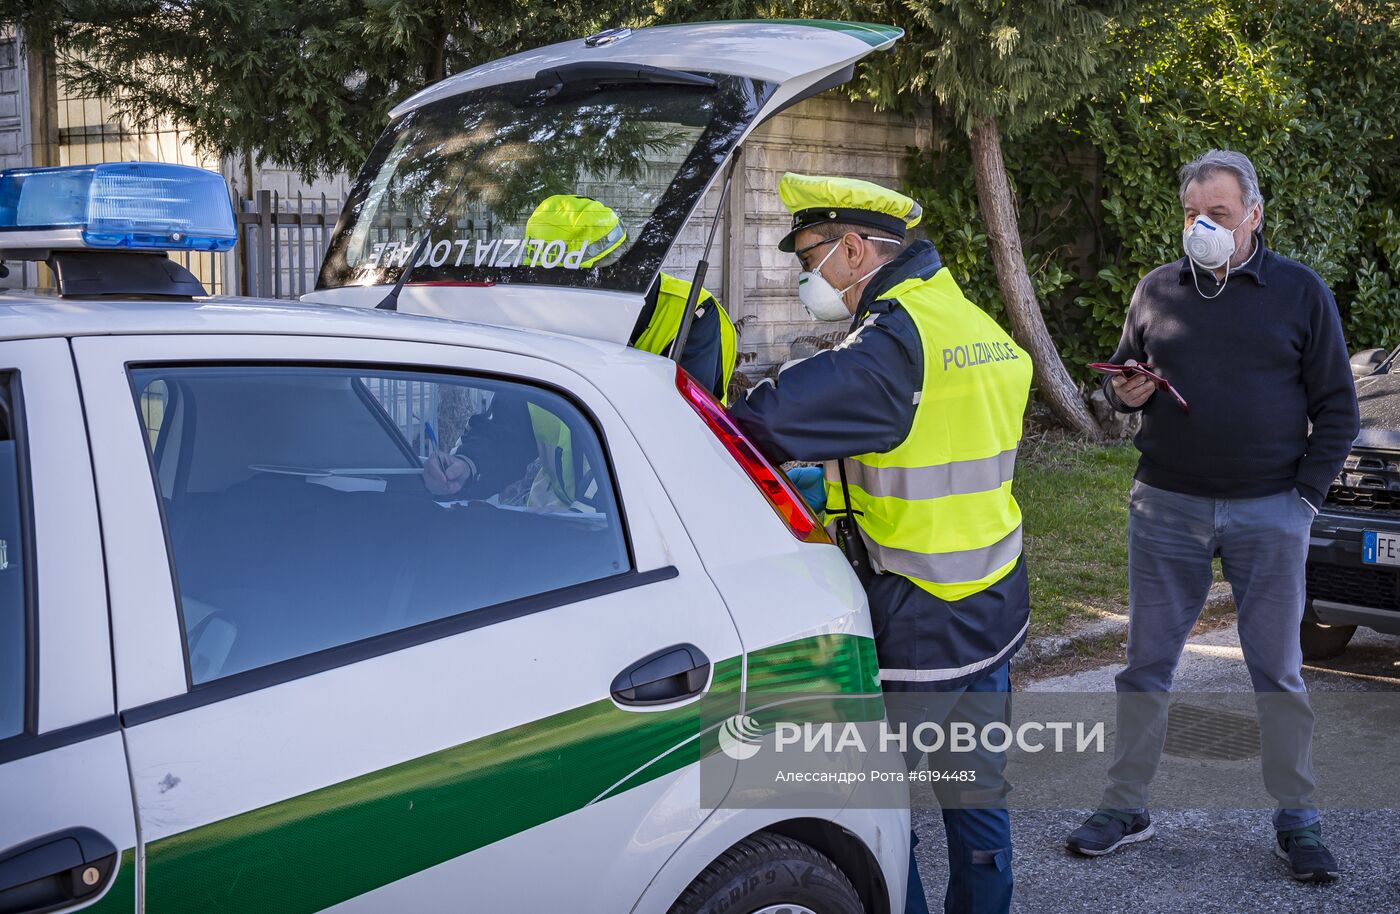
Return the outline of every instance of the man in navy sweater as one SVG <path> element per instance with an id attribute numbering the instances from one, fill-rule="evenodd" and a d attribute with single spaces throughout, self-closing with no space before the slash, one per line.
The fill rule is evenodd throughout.
<path id="1" fill-rule="evenodd" d="M 1340 869 L 1322 841 L 1310 756 L 1313 719 L 1301 673 L 1299 630 L 1305 598 L 1304 572 L 1311 523 L 1359 428 L 1356 397 L 1337 308 L 1329 289 L 1311 269 L 1267 249 L 1262 238 L 1263 202 L 1254 167 L 1241 153 L 1211 150 L 1181 170 L 1185 257 L 1149 272 L 1134 292 L 1114 364 L 1142 363 L 1178 392 L 1145 374 L 1109 375 L 1104 390 L 1117 410 L 1144 414 L 1135 443 L 1141 455 L 1129 502 L 1129 633 L 1125 668 L 1116 679 L 1119 702 L 1115 757 L 1102 805 L 1066 842 L 1072 851 L 1096 857 L 1153 835 L 1146 798 L 1163 746 L 1167 700 L 1173 673 L 1212 582 L 1212 558 L 1218 556 L 1235 598 L 1241 647 L 1259 703 L 1264 783 L 1277 802 L 1275 851 L 1298 881 L 1332 881 Z"/>

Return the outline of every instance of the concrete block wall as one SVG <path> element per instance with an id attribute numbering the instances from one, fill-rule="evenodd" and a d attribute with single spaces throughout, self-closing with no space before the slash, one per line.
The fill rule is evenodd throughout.
<path id="1" fill-rule="evenodd" d="M 29 156 L 27 72 L 21 56 L 20 42 L 13 28 L 0 29 L 0 169 L 29 165 Z"/>
<path id="2" fill-rule="evenodd" d="M 277 192 L 284 202 L 291 200 L 290 208 L 295 212 L 297 195 L 301 194 L 309 209 L 313 200 L 318 210 L 322 193 L 326 198 L 328 207 L 334 212 L 338 212 L 353 183 L 353 175 L 341 174 L 317 177 L 311 181 L 304 181 L 296 171 L 267 165 L 253 167 L 252 184 L 250 188 L 242 162 L 234 159 L 226 159 L 221 167 L 233 190 L 243 198 L 254 198 L 258 191 L 265 190 Z"/>
<path id="3" fill-rule="evenodd" d="M 743 218 L 729 223 L 728 246 L 717 239 L 706 286 L 718 295 L 735 319 L 748 316 L 740 341 L 740 351 L 754 353 L 754 359 L 742 368 L 752 379 L 789 358 L 792 340 L 800 336 L 830 333 L 844 325 L 812 321 L 800 304 L 796 294 L 797 260 L 777 250 L 777 243 L 790 228 L 790 218 L 777 193 L 777 181 L 785 171 L 861 178 L 898 189 L 902 186 L 908 147 L 926 145 L 932 140 L 929 117 L 908 118 L 876 110 L 869 104 L 852 102 L 838 93 L 827 93 L 796 105 L 759 128 L 746 143 L 733 194 L 744 194 L 739 206 Z M 687 226 L 665 269 L 688 278 L 703 246 L 718 195 L 718 180 Z M 723 262 L 723 249 L 727 246 L 733 262 L 726 271 Z M 737 270 L 743 278 L 721 283 L 721 275 L 730 275 Z"/>
<path id="4" fill-rule="evenodd" d="M 21 40 L 13 27 L 0 27 L 0 169 L 20 167 L 32 164 L 30 147 L 28 73 L 22 51 Z M 0 279 L 0 289 L 31 287 L 37 278 L 33 265 L 20 262 L 8 263 L 9 277 Z"/>

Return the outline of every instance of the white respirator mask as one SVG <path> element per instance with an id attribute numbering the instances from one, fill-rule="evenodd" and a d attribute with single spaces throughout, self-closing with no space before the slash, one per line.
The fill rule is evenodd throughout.
<path id="1" fill-rule="evenodd" d="M 798 275 L 798 298 L 814 319 L 821 321 L 837 321 L 851 318 L 851 313 L 844 301 L 844 295 L 883 267 L 883 263 L 859 278 L 845 288 L 837 291 L 821 274 L 820 269 L 836 250 L 835 245 L 812 271 L 801 271 Z M 896 244 L 903 243 L 894 239 L 862 236 L 864 240 Z M 839 244 L 840 238 L 831 240 Z"/>
<path id="2" fill-rule="evenodd" d="M 1203 297 L 1212 299 L 1222 294 L 1229 278 L 1230 270 L 1230 261 L 1236 251 L 1235 233 L 1204 216 L 1199 216 L 1182 232 L 1182 243 L 1184 251 L 1192 267 L 1192 277 L 1198 292 Z M 1198 266 L 1203 269 L 1213 271 L 1225 266 L 1226 274 L 1214 296 L 1201 292 L 1196 272 Z"/>

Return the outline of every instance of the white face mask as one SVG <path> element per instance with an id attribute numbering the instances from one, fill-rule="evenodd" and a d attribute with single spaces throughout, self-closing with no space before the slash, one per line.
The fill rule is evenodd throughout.
<path id="1" fill-rule="evenodd" d="M 1198 293 L 1207 298 L 1214 298 L 1220 296 L 1228 282 L 1231 260 L 1237 249 L 1234 231 L 1227 229 L 1204 216 L 1199 216 L 1182 232 L 1182 243 L 1184 251 L 1192 266 L 1192 274 Z M 1201 292 L 1195 268 L 1198 266 L 1203 269 L 1212 271 L 1224 266 L 1226 274 L 1217 293 L 1208 296 Z"/>
<path id="2" fill-rule="evenodd" d="M 821 268 L 835 252 L 841 240 L 835 238 L 835 244 L 825 257 L 819 262 L 814 270 L 800 272 L 798 276 L 798 294 L 801 302 L 814 319 L 822 321 L 835 321 L 847 319 L 852 315 L 844 301 L 844 295 L 883 267 L 883 263 L 843 289 L 837 291 L 821 274 Z M 897 244 L 902 243 L 896 240 L 875 237 L 865 240 Z"/>

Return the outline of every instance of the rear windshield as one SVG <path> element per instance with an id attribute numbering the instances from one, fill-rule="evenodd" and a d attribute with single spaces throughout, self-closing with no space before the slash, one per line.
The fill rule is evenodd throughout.
<path id="1" fill-rule="evenodd" d="M 394 283 L 425 232 L 430 236 L 411 274 L 410 282 L 531 283 L 644 292 L 660 268 L 670 246 L 711 179 L 773 89 L 772 84 L 734 76 L 702 74 L 716 80 L 713 87 L 644 84 L 544 93 L 537 82 L 510 83 L 452 96 L 416 109 L 394 123 L 374 147 L 347 202 L 317 283 L 320 289 Z M 527 234 L 531 214 L 554 194 L 589 198 L 612 210 L 621 229 L 609 240 L 606 256 L 584 260 L 578 248 Z"/>

